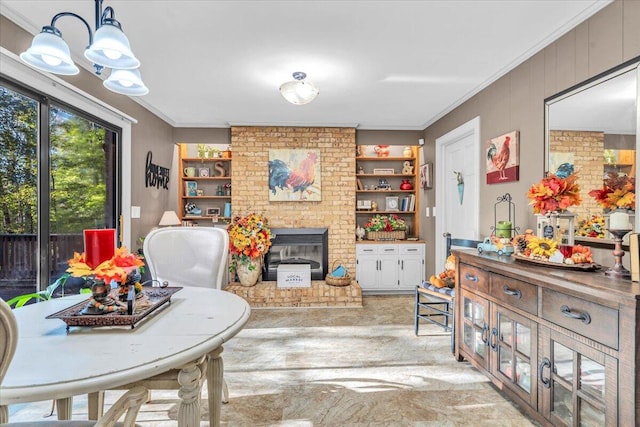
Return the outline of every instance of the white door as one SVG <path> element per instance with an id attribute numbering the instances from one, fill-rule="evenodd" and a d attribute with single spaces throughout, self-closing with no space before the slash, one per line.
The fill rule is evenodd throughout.
<path id="1" fill-rule="evenodd" d="M 436 139 L 436 167 L 437 173 L 436 194 L 435 269 L 437 273 L 444 268 L 446 247 L 443 232 L 450 232 L 453 238 L 464 238 L 478 240 L 479 219 L 480 147 L 480 118 L 476 117 L 463 125 Z M 458 175 L 464 184 L 459 186 Z"/>

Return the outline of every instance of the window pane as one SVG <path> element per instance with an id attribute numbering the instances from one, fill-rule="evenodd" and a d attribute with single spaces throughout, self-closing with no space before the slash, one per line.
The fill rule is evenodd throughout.
<path id="1" fill-rule="evenodd" d="M 38 218 L 37 214 L 38 140 L 38 101 L 0 85 L 0 208 L 1 212 L 0 229 L 0 297 L 6 300 L 17 295 L 34 292 L 37 285 L 37 269 L 38 261 L 37 230 Z"/>
<path id="2" fill-rule="evenodd" d="M 109 228 L 114 226 L 112 202 L 107 196 L 109 188 L 113 187 L 113 144 L 108 139 L 111 134 L 98 124 L 57 106 L 52 106 L 50 116 L 50 224 L 50 264 L 52 281 L 63 274 L 67 267 L 67 260 L 73 257 L 73 252 L 83 252 L 83 230 L 94 228 Z M 77 293 L 84 281 L 70 279 L 65 286 L 65 293 Z"/>

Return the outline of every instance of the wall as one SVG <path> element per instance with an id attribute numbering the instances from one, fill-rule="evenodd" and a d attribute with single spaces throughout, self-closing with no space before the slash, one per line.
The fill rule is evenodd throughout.
<path id="1" fill-rule="evenodd" d="M 356 137 L 354 128 L 307 128 L 285 127 L 231 127 L 231 142 L 233 155 L 232 174 L 232 212 L 234 216 L 254 212 L 268 216 L 271 227 L 325 227 L 329 229 L 329 269 L 334 261 L 338 260 L 344 264 L 351 273 L 355 274 L 355 215 L 354 211 L 355 189 L 355 151 Z M 320 150 L 320 170 L 322 186 L 322 200 L 318 202 L 289 202 L 269 201 L 268 176 L 269 149 L 288 149 L 314 148 Z"/>
<path id="2" fill-rule="evenodd" d="M 519 182 L 488 185 L 481 179 L 480 200 L 491 201 L 481 205 L 480 224 L 480 234 L 487 235 L 493 222 L 493 201 L 507 192 L 511 194 L 516 205 L 516 224 L 522 228 L 534 228 L 535 220 L 526 195 L 528 188 L 543 177 L 544 111 L 544 99 L 624 62 L 640 55 L 640 1 L 630 0 L 617 0 L 576 27 L 427 128 L 424 132 L 426 161 L 435 161 L 435 139 L 447 133 L 477 116 L 481 118 L 481 142 L 513 130 L 520 130 L 520 178 Z M 435 238 L 435 218 L 425 218 L 420 226 L 424 236 L 428 241 Z M 428 190 L 421 206 L 435 206 L 435 190 Z M 427 273 L 439 271 L 440 267 L 435 267 L 433 257 L 427 257 Z M 485 172 L 484 162 L 481 157 L 480 171 Z"/>

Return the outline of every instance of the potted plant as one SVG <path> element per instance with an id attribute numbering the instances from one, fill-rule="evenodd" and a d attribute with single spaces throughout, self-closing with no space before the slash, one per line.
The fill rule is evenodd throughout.
<path id="1" fill-rule="evenodd" d="M 241 284 L 245 286 L 252 286 L 256 284 L 261 272 L 262 262 L 263 257 L 269 249 L 273 236 L 268 225 L 267 219 L 254 213 L 252 213 L 244 217 L 235 217 L 227 229 L 229 234 L 229 250 L 231 254 L 231 260 L 230 271 L 237 274 Z"/>
<path id="2" fill-rule="evenodd" d="M 564 178 L 559 177 L 550 172 L 547 177 L 543 178 L 539 183 L 531 186 L 527 194 L 534 213 L 544 215 L 550 212 L 560 212 L 565 211 L 572 206 L 577 206 L 581 204 L 580 188 L 576 181 L 577 175 L 573 173 Z"/>
<path id="3" fill-rule="evenodd" d="M 407 229 L 406 223 L 402 218 L 395 214 L 383 215 L 378 214 L 368 220 L 364 227 L 366 234 L 366 238 L 369 240 L 401 240 L 405 238 L 406 229 Z"/>

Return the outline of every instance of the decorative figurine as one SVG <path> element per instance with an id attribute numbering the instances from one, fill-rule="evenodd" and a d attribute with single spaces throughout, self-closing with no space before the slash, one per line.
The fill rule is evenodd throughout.
<path id="1" fill-rule="evenodd" d="M 366 233 L 366 232 L 364 228 L 360 226 L 359 225 L 356 229 L 356 232 L 357 240 L 361 241 L 364 237 Z"/>

